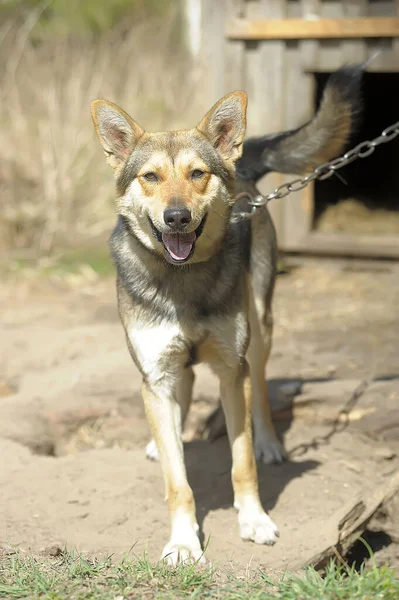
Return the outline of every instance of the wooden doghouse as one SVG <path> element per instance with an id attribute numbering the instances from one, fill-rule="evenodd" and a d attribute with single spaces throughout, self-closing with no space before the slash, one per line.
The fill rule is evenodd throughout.
<path id="1" fill-rule="evenodd" d="M 208 77 L 208 100 L 213 102 L 225 93 L 237 89 L 244 89 L 249 93 L 248 135 L 259 135 L 296 127 L 313 117 L 328 74 L 347 63 L 360 63 L 379 53 L 368 66 L 364 82 L 364 123 L 350 142 L 350 147 L 363 140 L 375 137 L 387 126 L 399 120 L 399 0 L 187 0 L 189 7 L 195 8 L 201 27 L 201 41 L 198 46 Z M 399 226 L 396 230 L 394 224 L 399 216 L 399 142 L 394 141 L 376 150 L 373 156 L 355 163 L 343 170 L 342 177 L 315 184 L 282 200 L 274 200 L 269 205 L 277 228 L 280 248 L 287 251 L 376 256 L 399 256 Z M 321 227 L 325 213 L 345 198 L 379 216 L 379 227 L 359 228 L 359 218 L 353 215 L 353 231 L 349 223 Z M 264 194 L 293 177 L 274 174 L 266 177 L 260 184 Z M 386 214 L 386 228 L 382 217 Z"/>

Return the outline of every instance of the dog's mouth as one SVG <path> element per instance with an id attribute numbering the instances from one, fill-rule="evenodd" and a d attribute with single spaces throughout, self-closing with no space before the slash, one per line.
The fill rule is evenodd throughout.
<path id="1" fill-rule="evenodd" d="M 174 233 L 163 233 L 158 230 L 150 218 L 149 219 L 154 235 L 158 241 L 162 243 L 164 248 L 167 260 L 173 264 L 182 264 L 188 261 L 193 254 L 195 249 L 196 240 L 200 237 L 204 227 L 207 215 L 205 215 L 197 229 L 191 232 L 187 233 L 178 232 Z"/>

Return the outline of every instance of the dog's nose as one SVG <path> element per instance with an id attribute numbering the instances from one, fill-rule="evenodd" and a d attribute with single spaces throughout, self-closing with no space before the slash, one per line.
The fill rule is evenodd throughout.
<path id="1" fill-rule="evenodd" d="M 181 229 L 186 227 L 191 221 L 191 212 L 186 208 L 169 208 L 164 211 L 164 221 L 170 228 L 175 229 Z"/>

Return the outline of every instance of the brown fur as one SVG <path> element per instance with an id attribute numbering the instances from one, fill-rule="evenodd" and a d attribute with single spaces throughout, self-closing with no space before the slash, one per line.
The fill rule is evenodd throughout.
<path id="1" fill-rule="evenodd" d="M 274 543 L 278 530 L 264 512 L 260 504 L 252 437 L 251 404 L 251 376 L 246 357 L 249 341 L 249 303 L 252 296 L 251 284 L 245 266 L 248 255 L 249 226 L 234 225 L 230 220 L 235 188 L 234 165 L 241 154 L 245 127 L 246 95 L 239 91 L 220 100 L 194 130 L 149 134 L 112 103 L 96 101 L 91 108 L 98 136 L 117 178 L 116 206 L 120 221 L 110 241 L 118 269 L 118 296 L 120 312 L 132 357 L 143 375 L 143 400 L 162 466 L 171 522 L 171 538 L 162 555 L 173 564 L 186 559 L 203 560 L 197 533 L 194 499 L 186 477 L 183 455 L 181 428 L 190 403 L 193 383 L 192 360 L 207 362 L 219 377 L 233 459 L 232 480 L 242 536 L 263 543 Z M 164 223 L 165 210 L 171 207 L 190 209 L 189 231 L 199 231 L 194 252 L 185 266 L 169 265 L 168 249 L 163 247 L 164 231 L 170 236 L 169 226 Z M 272 444 L 279 448 L 270 420 L 265 422 Z M 258 385 L 257 403 L 264 388 Z"/>
<path id="2" fill-rule="evenodd" d="M 353 106 L 343 98 L 339 89 L 331 88 L 326 90 L 319 114 L 305 127 L 301 129 L 294 135 L 282 140 L 278 147 L 267 155 L 267 163 L 270 168 L 282 172 L 305 174 L 339 154 L 345 146 L 353 129 Z"/>
<path id="3" fill-rule="evenodd" d="M 222 97 L 193 130 L 148 134 L 115 104 L 99 100 L 92 103 L 92 113 L 98 137 L 116 177 L 118 222 L 109 242 L 118 273 L 117 285 L 119 310 L 131 355 L 143 377 L 142 393 L 146 412 L 162 466 L 171 525 L 171 536 L 161 555 L 171 564 L 190 560 L 203 562 L 193 495 L 187 480 L 183 456 L 182 426 L 190 404 L 194 379 L 192 364 L 206 361 L 219 378 L 221 398 L 232 452 L 232 479 L 241 537 L 263 544 L 273 544 L 279 533 L 260 503 L 252 435 L 252 401 L 255 455 L 267 462 L 281 462 L 285 454 L 274 432 L 265 382 L 265 369 L 271 347 L 272 321 L 271 305 L 276 269 L 276 234 L 266 207 L 260 208 L 252 219 L 237 222 L 231 218 L 236 194 L 242 190 L 256 194 L 254 183 L 240 183 L 235 176 L 235 165 L 242 153 L 245 128 L 246 95 L 241 91 Z M 306 148 L 306 164 L 310 165 L 336 151 L 347 137 L 351 126 L 347 111 L 336 108 L 337 98 L 332 91 L 324 100 L 323 118 L 312 122 L 307 130 L 316 143 L 308 147 L 305 133 L 293 132 L 299 151 L 290 151 L 290 165 L 299 169 L 298 152 Z M 169 224 L 165 211 L 173 208 L 190 216 L 183 222 Z M 190 254 L 172 257 L 170 241 L 190 245 Z M 290 132 L 272 145 L 276 154 L 286 152 Z M 255 154 L 264 151 L 262 141 L 255 141 Z M 258 159 L 254 173 L 261 173 L 265 165 Z"/>

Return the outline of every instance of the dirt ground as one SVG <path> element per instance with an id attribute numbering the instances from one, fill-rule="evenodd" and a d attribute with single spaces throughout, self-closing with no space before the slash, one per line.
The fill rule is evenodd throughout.
<path id="1" fill-rule="evenodd" d="M 0 425 L 0 544 L 18 547 L 27 552 L 40 552 L 53 545 L 67 545 L 96 556 L 112 554 L 118 558 L 134 546 L 135 553 L 147 549 L 151 558 L 157 559 L 168 535 L 167 509 L 163 497 L 163 482 L 159 465 L 145 459 L 144 448 L 149 435 L 140 397 L 140 378 L 129 357 L 115 304 L 114 280 L 99 279 L 90 273 L 57 280 L 37 278 L 6 279 L 0 286 L 1 315 L 0 334 L 0 402 L 2 409 Z M 230 459 L 226 437 L 212 441 L 197 438 L 186 443 L 186 462 L 197 503 L 199 521 L 208 546 L 207 557 L 220 565 L 261 566 L 271 573 L 297 567 L 322 549 L 336 526 L 339 513 L 360 495 L 365 499 L 398 473 L 399 459 L 399 264 L 307 260 L 278 279 L 275 301 L 275 332 L 273 350 L 267 376 L 279 432 L 290 455 L 290 461 L 280 466 L 258 465 L 262 500 L 281 531 L 280 541 L 271 549 L 240 541 L 230 485 Z M 395 497 L 368 526 L 368 539 L 374 539 L 378 558 L 399 566 L 399 511 Z M 206 369 L 198 367 L 194 408 L 188 424 L 187 439 L 193 438 L 217 400 L 217 383 Z"/>

